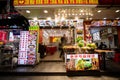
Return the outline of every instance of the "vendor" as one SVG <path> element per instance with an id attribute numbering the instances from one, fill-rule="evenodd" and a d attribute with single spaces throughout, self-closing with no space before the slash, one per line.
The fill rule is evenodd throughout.
<path id="1" fill-rule="evenodd" d="M 107 48 L 107 45 L 104 43 L 102 41 L 98 47 L 98 49 L 103 49 Z"/>

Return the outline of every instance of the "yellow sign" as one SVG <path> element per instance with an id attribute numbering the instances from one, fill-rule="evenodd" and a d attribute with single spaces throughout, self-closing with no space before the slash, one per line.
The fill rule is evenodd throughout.
<path id="1" fill-rule="evenodd" d="M 87 4 L 85 5 L 89 4 L 93 4 L 97 5 L 98 4 L 98 0 L 14 0 L 14 4 L 15 6 L 19 6 L 23 5 L 21 6 L 30 5 L 60 5 L 60 4 L 65 5 L 74 4 L 72 5 L 82 4 L 80 5 Z"/>

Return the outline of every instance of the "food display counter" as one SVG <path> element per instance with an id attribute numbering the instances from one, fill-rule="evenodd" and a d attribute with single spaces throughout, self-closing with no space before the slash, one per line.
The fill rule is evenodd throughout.
<path id="1" fill-rule="evenodd" d="M 100 70 L 99 67 L 99 58 L 98 54 L 94 53 L 90 54 L 92 53 L 81 53 L 80 50 L 81 52 L 80 47 L 76 46 L 64 46 L 63 49 L 64 49 L 65 57 L 66 70 L 67 72 L 72 71 L 76 71 L 74 72 L 79 71 L 84 71 L 95 70 L 99 71 Z"/>

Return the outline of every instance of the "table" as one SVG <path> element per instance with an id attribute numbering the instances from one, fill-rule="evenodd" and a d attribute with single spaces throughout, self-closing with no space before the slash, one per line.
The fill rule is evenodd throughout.
<path id="1" fill-rule="evenodd" d="M 102 62 L 103 66 L 102 64 L 101 69 L 106 70 L 106 63 L 105 56 L 106 52 L 115 52 L 112 50 L 101 50 L 98 49 L 94 50 L 94 51 L 101 55 Z M 100 63 L 100 65 L 101 65 L 101 64 Z"/>

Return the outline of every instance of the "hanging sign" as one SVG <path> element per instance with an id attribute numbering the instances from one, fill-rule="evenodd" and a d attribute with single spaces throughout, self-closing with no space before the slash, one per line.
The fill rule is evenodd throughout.
<path id="1" fill-rule="evenodd" d="M 63 5 L 76 4 L 82 4 L 80 5 L 89 4 L 93 4 L 97 5 L 98 4 L 98 0 L 14 0 L 14 5 L 17 6 L 23 5 L 21 6 L 30 5 L 58 5 L 62 4 Z"/>

